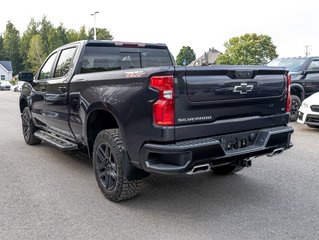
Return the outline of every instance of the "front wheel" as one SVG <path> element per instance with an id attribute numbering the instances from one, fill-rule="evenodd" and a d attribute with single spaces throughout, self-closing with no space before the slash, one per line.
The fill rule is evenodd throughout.
<path id="1" fill-rule="evenodd" d="M 22 126 L 23 134 L 25 141 L 28 145 L 35 145 L 41 143 L 41 140 L 37 138 L 34 134 L 36 131 L 37 130 L 32 121 L 32 120 L 29 108 L 27 107 L 25 107 L 21 115 L 22 121 Z"/>
<path id="2" fill-rule="evenodd" d="M 298 116 L 298 111 L 301 105 L 301 101 L 299 97 L 295 95 L 291 95 L 291 99 L 290 114 L 290 121 L 293 122 L 297 120 Z"/>
<path id="3" fill-rule="evenodd" d="M 96 179 L 99 187 L 101 191 L 105 196 L 107 198 L 112 201 L 116 201 L 116 202 L 128 199 L 133 198 L 138 192 L 141 182 L 140 180 L 134 180 L 130 181 L 125 178 L 123 166 L 124 166 L 123 160 L 124 161 L 128 159 L 126 150 L 122 143 L 120 135 L 118 129 L 108 129 L 100 132 L 96 138 L 94 143 L 93 152 L 93 166 L 95 174 Z"/>

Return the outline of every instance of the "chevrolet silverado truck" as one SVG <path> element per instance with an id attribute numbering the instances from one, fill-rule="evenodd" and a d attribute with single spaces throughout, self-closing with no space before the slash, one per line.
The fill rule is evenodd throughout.
<path id="1" fill-rule="evenodd" d="M 21 72 L 19 79 L 26 81 L 22 88 L 19 102 L 22 121 L 23 136 L 27 144 L 34 145 L 44 141 L 62 150 L 86 150 L 93 163 L 93 168 L 98 185 L 103 194 L 112 201 L 119 201 L 131 198 L 137 194 L 142 179 L 151 173 L 174 174 L 193 174 L 211 171 L 216 174 L 231 174 L 251 165 L 251 158 L 265 155 L 272 156 L 278 154 L 291 147 L 291 136 L 293 129 L 289 126 L 290 78 L 286 69 L 282 67 L 252 66 L 217 66 L 195 67 L 175 66 L 174 61 L 166 45 L 89 40 L 72 43 L 61 47 L 51 53 L 33 78 Z"/>
<path id="2" fill-rule="evenodd" d="M 319 56 L 315 57 L 313 56 L 311 57 L 303 57 L 281 58 L 275 59 L 268 63 L 268 66 L 279 66 L 286 67 L 291 75 L 291 96 L 290 117 L 290 121 L 296 121 L 298 117 L 298 111 L 301 105 L 302 101 L 306 98 L 319 91 Z"/>

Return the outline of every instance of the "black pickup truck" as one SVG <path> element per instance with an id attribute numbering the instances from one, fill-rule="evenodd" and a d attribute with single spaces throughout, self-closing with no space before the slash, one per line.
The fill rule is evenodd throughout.
<path id="1" fill-rule="evenodd" d="M 103 194 L 112 201 L 119 201 L 130 198 L 136 195 L 142 179 L 151 173 L 178 174 L 193 174 L 211 171 L 216 174 L 231 174 L 251 165 L 251 158 L 263 155 L 272 156 L 281 153 L 292 146 L 290 140 L 293 129 L 287 125 L 289 118 L 289 90 L 290 78 L 286 69 L 263 66 L 223 66 L 189 67 L 176 66 L 166 45 L 104 41 L 81 41 L 63 46 L 52 52 L 34 77 L 30 78 L 30 74 L 21 73 L 19 78 L 27 82 L 23 86 L 20 98 L 20 107 L 24 140 L 30 145 L 38 144 L 43 140 L 63 150 L 87 149 L 88 154 L 92 161 L 97 182 Z"/>
<path id="2" fill-rule="evenodd" d="M 317 92 L 319 92 L 319 56 L 317 57 L 301 57 L 283 58 L 279 58 L 271 61 L 268 65 L 273 67 L 276 66 L 286 67 L 288 69 L 292 79 L 291 86 L 291 95 L 290 118 L 291 121 L 296 121 L 298 117 L 298 111 L 301 105 L 301 103 L 304 99 Z"/>

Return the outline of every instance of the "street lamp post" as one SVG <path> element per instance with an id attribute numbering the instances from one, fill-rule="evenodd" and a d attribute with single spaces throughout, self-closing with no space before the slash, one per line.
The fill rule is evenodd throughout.
<path id="1" fill-rule="evenodd" d="M 93 13 L 92 12 L 91 16 L 94 16 L 94 40 L 96 40 L 96 14 L 100 13 L 97 11 Z"/>

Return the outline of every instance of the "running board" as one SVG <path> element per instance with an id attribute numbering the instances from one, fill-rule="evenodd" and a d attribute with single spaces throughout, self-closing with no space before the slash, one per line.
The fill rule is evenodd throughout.
<path id="1" fill-rule="evenodd" d="M 58 148 L 64 151 L 68 151 L 78 149 L 78 145 L 60 137 L 51 133 L 40 130 L 39 130 L 34 133 L 34 134 L 36 137 Z"/>

